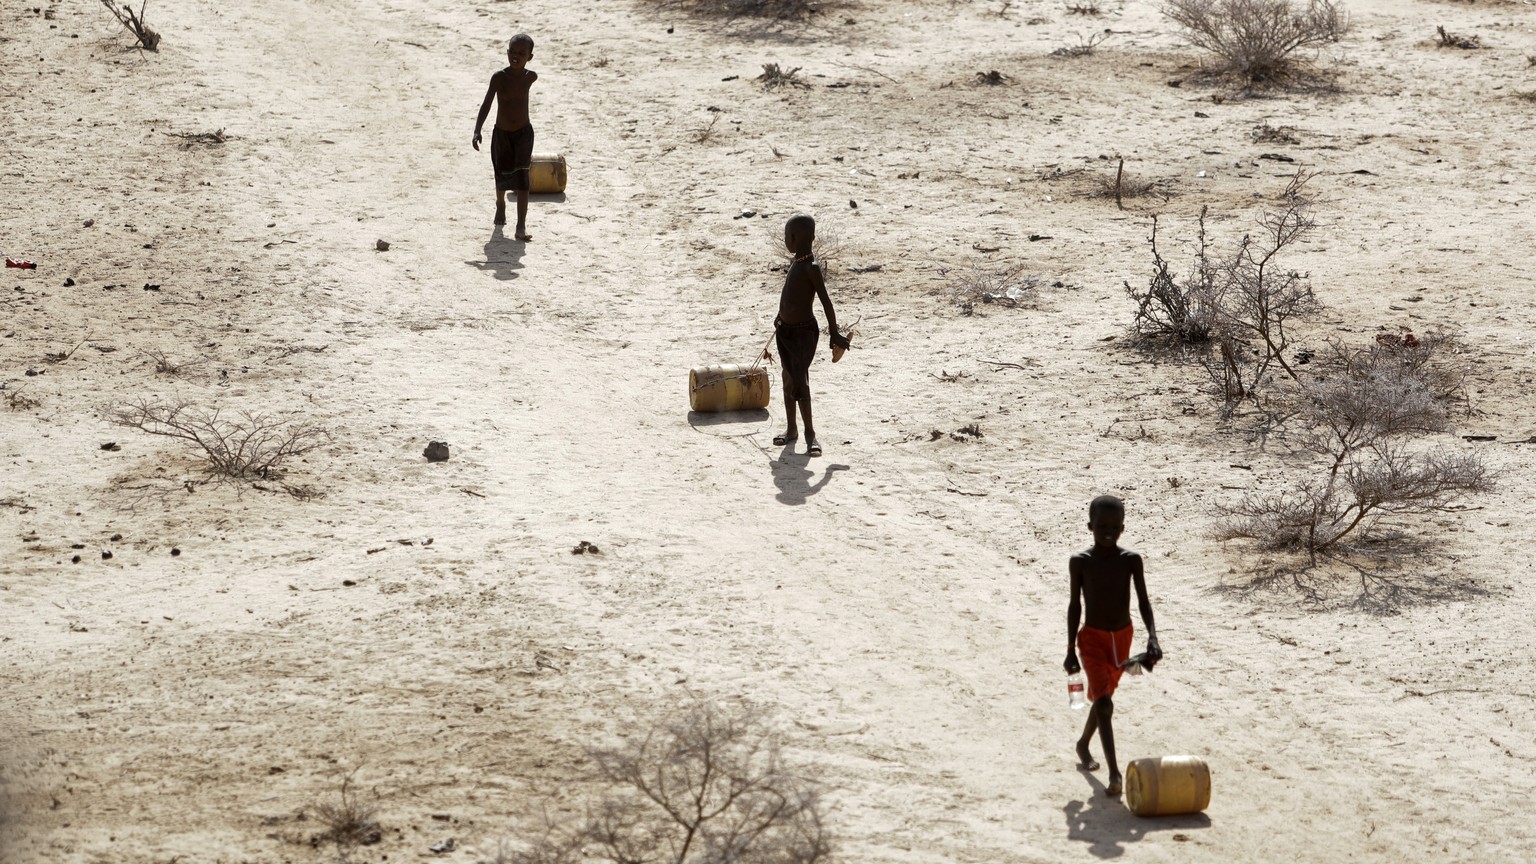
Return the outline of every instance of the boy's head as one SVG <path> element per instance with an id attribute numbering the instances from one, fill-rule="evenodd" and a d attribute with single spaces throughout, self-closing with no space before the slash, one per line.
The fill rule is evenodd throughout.
<path id="1" fill-rule="evenodd" d="M 803 255 L 811 252 L 815 234 L 815 221 L 810 215 L 801 213 L 791 217 L 785 224 L 785 246 L 796 255 Z"/>
<path id="2" fill-rule="evenodd" d="M 1117 497 L 1110 495 L 1101 495 L 1092 500 L 1089 506 L 1089 521 L 1088 526 L 1094 537 L 1095 546 L 1106 549 L 1114 548 L 1123 531 L 1125 514 L 1124 502 Z"/>
<path id="3" fill-rule="evenodd" d="M 532 39 L 527 33 L 518 33 L 509 40 L 508 49 L 508 63 L 515 68 L 521 68 L 532 58 L 534 44 Z"/>

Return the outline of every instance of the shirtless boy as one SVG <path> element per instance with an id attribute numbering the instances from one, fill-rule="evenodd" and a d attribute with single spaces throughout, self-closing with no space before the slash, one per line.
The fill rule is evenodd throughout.
<path id="1" fill-rule="evenodd" d="M 815 223 L 811 215 L 799 214 L 790 218 L 785 224 L 785 244 L 794 257 L 786 275 L 775 325 L 776 340 L 782 368 L 787 430 L 773 439 L 775 446 L 793 445 L 799 438 L 796 416 L 797 403 L 804 423 L 808 456 L 819 456 L 823 453 L 814 431 L 808 373 L 815 354 L 820 332 L 813 314 L 812 298 L 818 296 L 827 321 L 832 346 L 846 349 L 850 343 L 838 331 L 835 313 L 826 288 L 821 267 L 813 258 L 812 248 L 815 237 Z"/>
<path id="2" fill-rule="evenodd" d="M 1068 673 L 1086 672 L 1089 713 L 1076 749 L 1081 766 L 1089 772 L 1100 768 L 1088 749 L 1094 732 L 1098 731 L 1109 773 L 1106 795 L 1117 796 L 1122 792 L 1122 778 L 1116 757 L 1111 718 L 1114 710 L 1112 697 L 1130 654 L 1133 634 L 1129 605 L 1132 585 L 1137 595 L 1140 615 L 1149 636 L 1142 664 L 1149 671 L 1162 656 L 1146 589 L 1141 555 L 1116 544 L 1124 528 L 1124 503 L 1117 497 L 1102 494 L 1090 503 L 1088 527 L 1094 538 L 1093 546 L 1069 559 L 1070 595 L 1068 614 L 1069 647 L 1064 665 Z M 1086 610 L 1086 622 L 1079 621 Z"/>
<path id="3" fill-rule="evenodd" d="M 526 230 L 530 166 L 534 141 L 534 131 L 529 118 L 529 90 L 538 77 L 537 73 L 525 67 L 533 55 L 533 40 L 525 33 L 519 33 L 510 39 L 507 55 L 508 67 L 493 74 L 477 118 L 472 147 L 478 152 L 482 138 L 481 129 L 488 115 L 493 99 L 497 102 L 497 113 L 491 144 L 491 151 L 496 187 L 495 225 L 504 225 L 506 221 L 504 192 L 515 190 L 517 206 L 516 238 L 525 241 L 532 239 Z"/>

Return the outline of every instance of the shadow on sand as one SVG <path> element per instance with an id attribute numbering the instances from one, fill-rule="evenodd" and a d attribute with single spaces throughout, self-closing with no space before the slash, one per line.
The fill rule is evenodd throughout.
<path id="1" fill-rule="evenodd" d="M 495 226 L 491 235 L 484 247 L 484 260 L 471 260 L 464 263 L 484 272 L 489 272 L 498 280 L 504 281 L 517 278 L 517 271 L 523 268 L 521 260 L 526 244 L 522 241 L 505 236 L 504 226 Z"/>
<path id="2" fill-rule="evenodd" d="M 821 458 L 794 453 L 794 449 L 800 442 L 783 447 L 778 459 L 770 462 L 775 484 L 779 489 L 776 499 L 782 503 L 793 506 L 805 504 L 808 497 L 817 493 L 831 481 L 834 472 L 849 470 L 851 466 L 838 463 L 827 463 L 820 479 L 815 479 L 815 473 L 811 466 L 814 459 L 819 462 Z"/>
<path id="3" fill-rule="evenodd" d="M 1212 823 L 1207 814 L 1201 813 L 1180 816 L 1138 817 L 1131 812 L 1120 797 L 1105 796 L 1103 782 L 1091 773 L 1082 770 L 1093 790 L 1086 801 L 1076 800 L 1070 802 L 1062 809 L 1067 823 L 1067 839 L 1089 844 L 1089 852 L 1099 859 L 1118 858 L 1125 854 L 1127 844 L 1137 842 L 1153 832 L 1166 831 L 1184 832 L 1208 829 Z M 1188 836 L 1176 833 L 1173 840 L 1188 840 Z"/>

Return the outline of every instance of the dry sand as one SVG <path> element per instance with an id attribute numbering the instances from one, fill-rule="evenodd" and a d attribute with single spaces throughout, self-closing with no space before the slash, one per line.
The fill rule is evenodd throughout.
<path id="1" fill-rule="evenodd" d="M 143 55 L 95 1 L 7 0 L 0 11 L 0 250 L 40 262 L 0 283 L 0 379 L 39 404 L 0 413 L 0 859 L 21 862 L 299 862 L 335 858 L 304 843 L 348 772 L 378 807 L 386 838 L 352 860 L 414 860 L 450 836 L 467 862 L 549 802 L 555 814 L 581 806 L 582 748 L 691 695 L 774 705 L 797 758 L 827 783 L 845 862 L 1524 860 L 1536 845 L 1530 564 L 1531 494 L 1535 146 L 1536 10 L 1530 3 L 1353 2 L 1354 32 L 1318 59 L 1338 86 L 1248 98 L 1193 80 L 1199 56 L 1146 1 L 1073 16 L 1061 2 L 865 2 L 786 27 L 705 22 L 620 0 L 488 2 L 159 0 L 147 9 L 163 48 Z M 1277 562 L 1209 539 L 1215 505 L 1291 477 L 1292 461 L 1225 424 L 1199 372 L 1132 349 L 1123 281 L 1146 278 L 1148 215 L 1158 211 L 1182 266 L 1201 206 L 1225 241 L 1242 231 L 1297 167 L 1315 171 L 1321 229 L 1295 253 L 1329 309 L 1296 337 L 1364 344 L 1378 328 L 1457 326 L 1473 350 L 1472 415 L 1443 443 L 1479 448 L 1504 481 L 1469 510 L 1404 523 L 1439 551 L 1375 581 L 1340 567 L 1313 602 L 1288 589 L 1232 593 Z M 1067 555 L 1087 544 L 1084 504 L 1101 491 L 1128 499 L 1126 544 L 1143 552 L 1167 661 L 1120 690 L 1120 756 L 1200 753 L 1216 778 L 1205 816 L 1140 821 L 1074 766 L 1062 671 Z M 783 414 L 689 417 L 684 386 L 689 367 L 748 360 L 768 336 L 779 279 L 772 242 L 794 210 L 812 211 L 844 243 L 829 280 L 842 319 L 862 318 L 857 351 L 813 368 L 824 459 L 769 446 Z M 267 485 L 205 484 L 195 453 L 107 422 L 108 406 L 147 395 L 296 415 L 329 428 L 334 439 L 283 478 L 323 494 L 305 502 Z M 492 233 L 489 159 L 468 147 L 475 108 L 515 31 L 534 34 L 536 149 L 567 155 L 568 193 L 534 200 L 526 247 Z M 1022 263 L 1041 287 L 1022 308 L 957 309 L 943 272 L 976 261 Z M 1116 157 L 1172 194 L 1115 204 L 1088 194 Z M 798 69 L 808 88 L 761 88 L 762 63 Z M 1483 51 L 1436 48 L 1440 26 L 1481 37 Z M 1090 57 L 1049 57 L 1107 27 L 1114 32 Z M 1262 125 L 1295 127 L 1296 145 L 1252 141 Z M 451 442 L 452 460 L 429 465 L 420 451 L 434 437 Z M 929 439 L 977 423 L 982 440 Z M 154 351 L 185 367 L 157 373 Z"/>

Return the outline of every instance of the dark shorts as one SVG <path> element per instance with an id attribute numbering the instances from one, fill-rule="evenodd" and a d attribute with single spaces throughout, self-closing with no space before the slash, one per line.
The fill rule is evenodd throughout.
<path id="1" fill-rule="evenodd" d="M 491 145 L 491 155 L 497 191 L 529 190 L 529 173 L 534 143 L 534 131 L 531 124 L 511 133 L 498 127 L 493 129 Z"/>
<path id="2" fill-rule="evenodd" d="M 776 337 L 786 393 L 791 394 L 800 402 L 809 398 L 809 369 L 816 352 L 820 337 L 819 327 L 814 320 L 796 325 L 782 325 L 775 321 Z"/>

